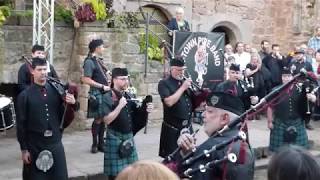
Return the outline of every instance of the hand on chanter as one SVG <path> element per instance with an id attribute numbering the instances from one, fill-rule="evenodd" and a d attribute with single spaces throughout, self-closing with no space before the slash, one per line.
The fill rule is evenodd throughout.
<path id="1" fill-rule="evenodd" d="M 194 137 L 191 134 L 187 133 L 183 133 L 185 134 L 181 134 L 177 141 L 178 146 L 181 147 L 184 152 L 186 152 L 191 151 L 194 147 L 195 149 L 195 142 L 196 142 Z"/>

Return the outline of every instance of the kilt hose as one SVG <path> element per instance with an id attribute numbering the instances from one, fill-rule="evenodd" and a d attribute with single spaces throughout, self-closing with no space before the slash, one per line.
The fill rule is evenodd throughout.
<path id="1" fill-rule="evenodd" d="M 88 118 L 93 118 L 98 119 L 104 117 L 105 114 L 106 104 L 103 104 L 103 94 L 100 89 L 95 88 L 91 88 L 89 92 L 90 95 L 95 97 L 97 102 L 97 107 L 93 107 L 93 105 L 89 103 L 91 102 L 88 100 L 87 117 Z"/>
<path id="2" fill-rule="evenodd" d="M 124 134 L 111 129 L 107 129 L 105 146 L 104 159 L 104 174 L 107 176 L 117 176 L 119 172 L 121 172 L 124 168 L 138 160 L 138 157 L 135 144 L 134 142 L 134 149 L 131 155 L 125 158 L 121 158 L 119 155 L 119 146 L 123 141 L 134 137 L 132 133 Z"/>
<path id="3" fill-rule="evenodd" d="M 305 148 L 308 148 L 309 146 L 308 142 L 308 138 L 304 122 L 302 119 L 290 120 L 283 122 L 283 120 L 282 120 L 275 118 L 273 122 L 273 128 L 270 132 L 270 137 L 269 150 L 273 152 L 276 152 L 281 146 L 286 145 L 288 144 L 284 142 L 284 134 L 287 128 L 291 126 L 295 127 L 297 131 L 297 136 L 295 142 L 291 144 L 301 146 Z"/>

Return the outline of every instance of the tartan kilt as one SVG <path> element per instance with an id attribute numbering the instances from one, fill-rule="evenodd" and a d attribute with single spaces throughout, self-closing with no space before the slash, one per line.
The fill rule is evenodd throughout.
<path id="1" fill-rule="evenodd" d="M 102 103 L 103 101 L 103 97 L 104 97 L 102 93 L 99 89 L 95 88 L 90 88 L 89 94 L 95 97 L 98 103 L 98 107 L 96 109 L 89 103 L 89 99 L 88 101 L 87 116 L 87 118 L 93 118 L 98 119 L 104 117 L 105 115 L 106 104 Z"/>
<path id="2" fill-rule="evenodd" d="M 288 145 L 284 142 L 284 134 L 287 128 L 291 126 L 293 126 L 295 127 L 297 131 L 297 135 L 295 143 L 292 144 L 295 145 L 301 146 L 309 149 L 308 138 L 304 122 L 302 119 L 298 119 L 293 121 L 289 123 L 285 123 L 281 121 L 283 120 L 278 119 L 274 119 L 273 124 L 273 128 L 270 132 L 270 136 L 269 149 L 270 151 L 275 152 L 282 146 L 284 145 Z"/>
<path id="3" fill-rule="evenodd" d="M 132 133 L 124 134 L 111 129 L 107 129 L 105 146 L 104 159 L 104 174 L 107 176 L 115 176 L 123 170 L 124 168 L 138 160 L 138 157 L 135 144 L 134 142 L 134 149 L 131 155 L 125 158 L 121 158 L 119 155 L 119 146 L 121 142 L 128 139 L 133 138 L 133 134 Z"/>

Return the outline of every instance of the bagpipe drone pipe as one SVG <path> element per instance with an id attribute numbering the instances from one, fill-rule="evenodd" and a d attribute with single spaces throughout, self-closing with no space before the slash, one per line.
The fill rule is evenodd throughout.
<path id="1" fill-rule="evenodd" d="M 239 134 L 229 140 L 216 145 L 210 149 L 206 150 L 200 155 L 193 157 L 195 150 L 194 150 L 182 158 L 175 158 L 179 156 L 181 148 L 177 149 L 166 158 L 163 163 L 172 170 L 177 173 L 181 176 L 190 177 L 194 172 L 199 171 L 203 171 L 217 164 L 221 163 L 221 161 L 231 161 L 227 154 L 223 159 L 215 159 L 215 157 L 211 157 L 213 160 L 206 164 L 202 164 L 196 169 L 187 169 L 181 172 L 181 169 L 186 169 L 182 167 L 190 165 L 195 162 L 205 157 L 210 157 L 211 152 L 218 150 L 235 141 L 239 140 L 243 140 Z M 283 94 L 288 93 L 292 88 L 295 85 L 299 82 L 302 82 L 306 80 L 315 81 L 314 74 L 302 71 L 297 74 L 288 82 L 280 86 L 269 93 L 256 104 L 235 119 L 232 120 L 220 130 L 213 134 L 212 138 L 222 135 L 227 130 L 235 127 L 244 122 L 247 118 L 264 109 L 270 105 L 270 104 L 274 103 L 280 99 Z"/>
<path id="2" fill-rule="evenodd" d="M 75 116 L 75 112 L 79 110 L 80 106 L 78 101 L 77 103 L 78 94 L 79 90 L 78 91 L 78 86 L 74 83 L 67 83 L 65 84 L 63 83 L 59 80 L 58 79 L 47 76 L 47 81 L 59 94 L 64 101 L 65 99 L 66 93 L 69 93 L 74 95 L 76 102 L 74 105 L 70 105 L 66 103 L 63 104 L 64 108 L 64 113 L 63 111 L 62 119 L 60 125 L 60 129 L 62 130 L 70 125 L 73 120 L 74 120 Z"/>

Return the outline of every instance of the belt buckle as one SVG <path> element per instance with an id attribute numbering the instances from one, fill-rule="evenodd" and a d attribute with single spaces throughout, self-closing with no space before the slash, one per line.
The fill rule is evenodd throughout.
<path id="1" fill-rule="evenodd" d="M 51 137 L 53 133 L 52 132 L 51 130 L 46 130 L 44 133 L 44 137 Z"/>

